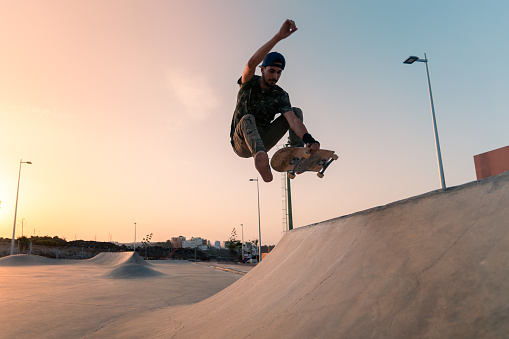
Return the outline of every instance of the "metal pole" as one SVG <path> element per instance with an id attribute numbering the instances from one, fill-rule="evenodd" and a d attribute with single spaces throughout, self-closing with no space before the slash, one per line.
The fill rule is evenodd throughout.
<path id="1" fill-rule="evenodd" d="M 287 183 L 287 201 L 288 221 L 288 230 L 292 230 L 293 228 L 293 219 L 292 212 L 291 193 L 290 178 L 286 177 Z"/>
<path id="2" fill-rule="evenodd" d="M 261 244 L 261 228 L 260 211 L 260 205 L 259 190 L 259 186 L 258 177 L 256 180 L 257 184 L 258 202 L 258 210 L 259 228 L 259 259 L 260 263 L 262 259 Z"/>
<path id="3" fill-rule="evenodd" d="M 136 249 L 136 223 L 134 223 L 135 227 L 134 240 L 134 253 Z"/>
<path id="4" fill-rule="evenodd" d="M 433 124 L 434 130 L 436 149 L 438 163 L 441 183 L 442 190 L 446 188 L 445 178 L 444 173 L 441 153 L 439 139 L 435 113 L 433 100 L 431 87 L 430 80 L 428 65 L 428 60 L 425 52 L 424 54 L 425 58 L 424 63 L 425 61 L 427 75 L 429 92 L 431 107 Z"/>
<path id="5" fill-rule="evenodd" d="M 17 193 L 16 197 L 15 210 L 14 220 L 13 229 L 13 234 L 11 244 L 11 248 L 10 255 L 13 255 L 14 253 L 15 233 L 16 225 L 17 211 L 19 192 L 20 181 L 21 165 L 24 163 L 31 164 L 31 162 L 23 162 L 21 158 L 20 161 L 19 172 L 18 176 Z"/>
<path id="6" fill-rule="evenodd" d="M 244 235 L 243 228 L 243 224 L 241 224 L 242 232 L 242 263 L 244 260 Z"/>

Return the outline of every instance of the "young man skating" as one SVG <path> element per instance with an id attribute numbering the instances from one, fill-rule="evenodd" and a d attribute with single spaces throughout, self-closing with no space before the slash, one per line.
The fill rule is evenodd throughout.
<path id="1" fill-rule="evenodd" d="M 255 166 L 265 183 L 273 180 L 267 151 L 274 147 L 289 129 L 290 146 L 300 147 L 307 145 L 313 154 L 320 148 L 320 144 L 309 134 L 303 122 L 303 113 L 299 108 L 291 106 L 288 93 L 276 84 L 281 76 L 286 64 L 285 58 L 280 53 L 270 52 L 277 43 L 293 34 L 297 29 L 293 20 L 286 20 L 276 35 L 256 51 L 245 66 L 242 76 L 238 81 L 240 88 L 237 97 L 237 103 L 232 120 L 230 137 L 233 149 L 238 156 L 245 158 L 254 157 Z M 261 70 L 261 76 L 255 75 L 255 69 L 262 61 Z M 277 113 L 282 113 L 277 119 L 273 119 Z"/>

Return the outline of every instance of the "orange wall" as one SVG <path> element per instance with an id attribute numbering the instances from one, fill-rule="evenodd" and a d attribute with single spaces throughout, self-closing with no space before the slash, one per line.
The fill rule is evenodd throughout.
<path id="1" fill-rule="evenodd" d="M 501 148 L 474 156 L 475 165 L 477 178 L 478 180 L 496 175 L 504 172 L 509 170 L 509 146 Z"/>

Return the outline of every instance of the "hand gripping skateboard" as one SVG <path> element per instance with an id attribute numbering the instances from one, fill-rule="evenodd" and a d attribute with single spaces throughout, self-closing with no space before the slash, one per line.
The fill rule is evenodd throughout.
<path id="1" fill-rule="evenodd" d="M 317 172 L 318 177 L 323 178 L 325 171 L 332 162 L 338 158 L 334 151 L 330 150 L 320 149 L 313 155 L 310 154 L 310 148 L 306 147 L 287 147 L 278 150 L 273 156 L 271 160 L 271 165 L 274 170 L 280 172 L 287 172 L 288 177 L 292 179 L 295 178 L 296 173 L 311 171 Z"/>

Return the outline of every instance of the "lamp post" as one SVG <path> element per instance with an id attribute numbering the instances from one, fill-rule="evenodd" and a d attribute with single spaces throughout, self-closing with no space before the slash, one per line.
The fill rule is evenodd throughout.
<path id="1" fill-rule="evenodd" d="M 244 260 L 244 235 L 243 228 L 243 224 L 241 224 L 242 232 L 242 263 Z"/>
<path id="2" fill-rule="evenodd" d="M 11 244 L 11 248 L 10 255 L 13 255 L 14 253 L 15 232 L 16 225 L 17 211 L 18 200 L 19 194 L 20 176 L 21 170 L 21 166 L 23 163 L 28 164 L 33 164 L 29 161 L 25 162 L 23 162 L 21 158 L 20 162 L 18 180 L 17 191 L 15 207 L 14 223 L 13 228 L 13 234 Z"/>
<path id="3" fill-rule="evenodd" d="M 293 217 L 292 212 L 291 191 L 291 181 L 290 177 L 286 174 L 286 189 L 287 217 L 287 224 L 288 230 L 293 230 Z M 289 140 L 288 143 L 283 147 L 289 147 L 291 146 Z"/>
<path id="4" fill-rule="evenodd" d="M 21 221 L 22 229 L 22 233 L 21 237 L 25 236 L 24 235 L 24 222 L 26 219 L 27 218 L 22 218 Z"/>
<path id="5" fill-rule="evenodd" d="M 258 210 L 259 228 L 259 239 L 258 243 L 259 251 L 259 260 L 260 262 L 262 257 L 261 248 L 261 230 L 260 211 L 260 206 L 259 191 L 259 187 L 258 178 L 254 179 L 250 179 L 249 181 L 256 181 L 257 183 L 258 202 Z"/>
<path id="6" fill-rule="evenodd" d="M 136 252 L 136 223 L 134 223 L 135 228 L 134 237 L 134 244 L 133 248 L 134 246 L 134 251 L 132 252 Z"/>
<path id="7" fill-rule="evenodd" d="M 406 64 L 412 64 L 415 62 L 424 62 L 426 66 L 429 94 L 431 106 L 433 124 L 434 130 L 437 158 L 442 189 L 446 188 L 445 178 L 444 173 L 441 153 L 437 126 L 433 101 L 429 72 L 428 65 L 428 60 L 424 52 L 425 59 L 420 59 L 419 57 L 413 56 L 408 57 L 404 62 Z"/>

